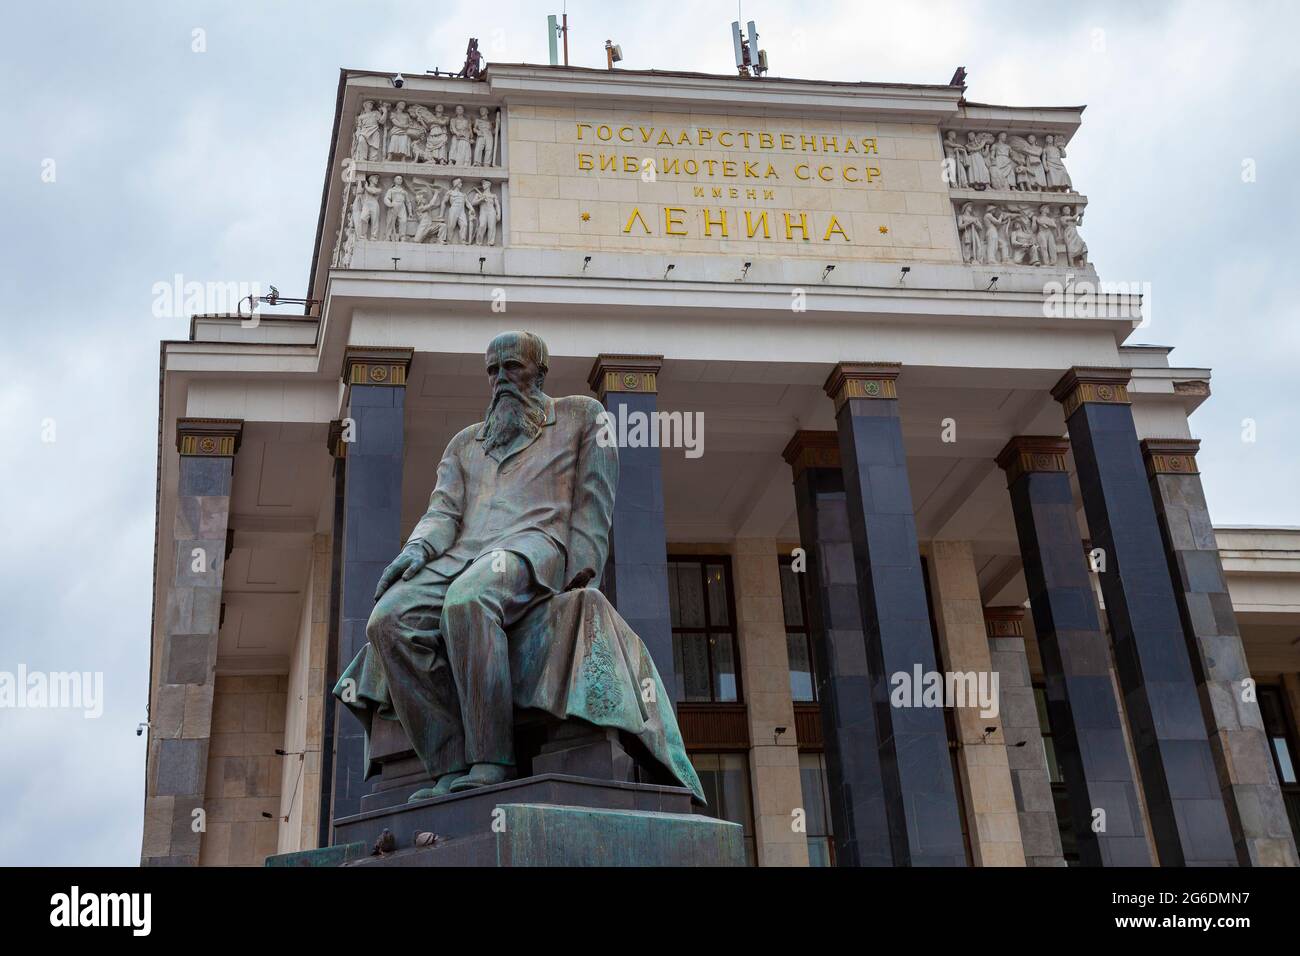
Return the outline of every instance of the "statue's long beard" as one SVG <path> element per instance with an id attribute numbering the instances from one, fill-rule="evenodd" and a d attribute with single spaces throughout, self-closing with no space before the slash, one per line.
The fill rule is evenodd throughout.
<path id="1" fill-rule="evenodd" d="M 545 418 L 545 405 L 544 396 L 539 389 L 532 389 L 527 393 L 521 393 L 512 386 L 501 386 L 495 393 L 486 415 L 486 450 L 490 451 L 497 448 L 508 446 L 521 436 L 531 439 L 537 435 Z"/>

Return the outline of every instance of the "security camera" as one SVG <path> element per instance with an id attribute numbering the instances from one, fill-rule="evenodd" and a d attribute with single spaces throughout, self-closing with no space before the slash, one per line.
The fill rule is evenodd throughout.
<path id="1" fill-rule="evenodd" d="M 145 721 L 147 722 L 142 722 L 137 725 L 136 732 L 137 737 L 142 736 L 143 732 L 146 727 L 150 726 L 149 722 Z"/>
<path id="2" fill-rule="evenodd" d="M 392 78 L 392 82 L 395 88 L 401 89 L 404 85 L 405 80 L 402 74 L 398 73 Z"/>

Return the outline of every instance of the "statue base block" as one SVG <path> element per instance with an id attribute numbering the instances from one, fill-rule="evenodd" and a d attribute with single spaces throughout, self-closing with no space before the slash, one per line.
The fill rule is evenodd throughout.
<path id="1" fill-rule="evenodd" d="M 385 829 L 393 834 L 395 851 L 362 857 L 351 853 L 343 866 L 453 867 L 460 866 L 744 866 L 743 827 L 694 812 L 690 792 L 684 788 L 586 778 L 550 773 L 413 803 L 366 811 L 335 821 L 334 843 L 373 846 Z M 436 834 L 431 846 L 414 845 L 419 833 Z"/>

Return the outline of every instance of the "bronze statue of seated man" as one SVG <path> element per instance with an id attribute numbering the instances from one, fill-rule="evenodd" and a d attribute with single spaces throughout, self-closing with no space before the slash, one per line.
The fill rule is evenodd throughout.
<path id="1" fill-rule="evenodd" d="M 618 473 L 618 452 L 600 403 L 584 395 L 553 399 L 542 391 L 548 365 L 547 346 L 532 333 L 512 332 L 494 338 L 485 355 L 492 396 L 485 419 L 452 437 L 440 463 L 429 507 L 399 554 L 381 575 L 367 629 L 368 642 L 340 678 L 334 693 L 366 726 L 368 742 L 374 717 L 399 720 L 434 785 L 412 794 L 411 801 L 503 782 L 515 776 L 514 709 L 538 709 L 562 720 L 577 719 L 632 734 L 670 777 L 703 800 L 699 781 L 687 758 L 669 697 L 646 648 L 596 588 L 605 563 Z"/>

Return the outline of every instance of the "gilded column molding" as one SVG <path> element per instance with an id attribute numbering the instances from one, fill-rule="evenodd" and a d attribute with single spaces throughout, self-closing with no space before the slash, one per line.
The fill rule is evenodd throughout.
<path id="1" fill-rule="evenodd" d="M 413 355 L 413 349 L 398 347 L 348 346 L 345 352 L 342 373 L 343 381 L 349 385 L 366 385 L 404 387 L 407 383 L 407 376 Z"/>
<path id="2" fill-rule="evenodd" d="M 1063 407 L 1064 417 L 1068 419 L 1079 406 L 1087 402 L 1114 404 L 1131 404 L 1127 389 L 1132 376 L 1131 369 L 1125 368 L 1074 367 L 1067 371 L 1052 389 L 1051 394 Z"/>
<path id="3" fill-rule="evenodd" d="M 589 385 L 603 403 L 606 394 L 613 392 L 628 392 L 657 394 L 657 376 L 662 366 L 663 355 L 629 355 L 601 354 L 596 359 L 588 378 Z"/>
<path id="4" fill-rule="evenodd" d="M 243 423 L 241 419 L 179 418 L 177 422 L 176 445 L 178 452 L 184 456 L 207 457 L 234 457 L 240 445 Z"/>
<path id="5" fill-rule="evenodd" d="M 823 388 L 832 399 L 837 413 L 848 399 L 898 399 L 895 382 L 901 370 L 901 363 L 886 362 L 864 363 L 849 363 L 836 364 L 825 383 Z"/>
<path id="6" fill-rule="evenodd" d="M 841 467 L 840 452 L 837 432 L 833 431 L 800 430 L 794 434 L 782 453 L 784 459 L 791 467 L 795 481 L 807 468 L 832 468 L 837 469 Z"/>
<path id="7" fill-rule="evenodd" d="M 1195 457 L 1199 449 L 1200 440 L 1196 439 L 1162 438 L 1142 439 L 1140 445 L 1149 478 L 1159 474 L 1187 475 L 1200 474 Z"/>
<path id="8" fill-rule="evenodd" d="M 346 457 L 347 442 L 343 440 L 343 420 L 335 420 L 330 422 L 327 438 L 327 446 L 332 457 L 336 459 L 341 459 Z"/>
<path id="9" fill-rule="evenodd" d="M 1023 622 L 1025 612 L 1024 608 L 1016 606 L 1006 606 L 1004 607 L 984 607 L 983 612 L 987 636 L 991 638 L 1003 638 L 1007 637 L 1024 638 Z"/>
<path id="10" fill-rule="evenodd" d="M 1008 487 L 1025 474 L 1049 472 L 1067 473 L 1066 460 L 1070 447 L 1068 439 L 1053 436 L 1017 436 L 1012 438 L 997 456 L 996 462 L 1007 474 Z"/>

